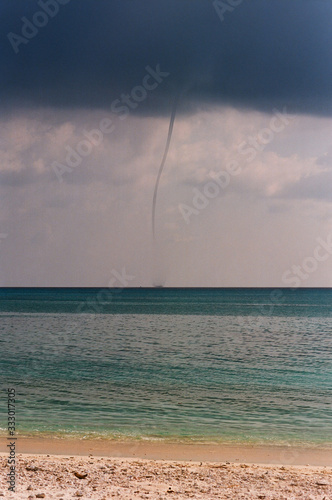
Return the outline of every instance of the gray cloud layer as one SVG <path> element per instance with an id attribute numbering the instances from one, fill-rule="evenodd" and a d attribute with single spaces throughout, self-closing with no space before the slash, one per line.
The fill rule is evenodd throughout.
<path id="1" fill-rule="evenodd" d="M 330 114 L 332 110 L 332 32 L 331 27 L 332 3 L 320 0 L 245 0 L 231 11 L 226 12 L 222 23 L 211 0 L 72 0 L 65 5 L 59 5 L 59 12 L 26 43 L 20 43 L 16 55 L 7 36 L 9 32 L 22 35 L 23 17 L 32 20 L 35 13 L 41 10 L 40 2 L 30 0 L 20 1 L 6 0 L 0 6 L 1 71 L 0 94 L 2 107 L 22 106 L 91 107 L 109 108 L 112 101 L 125 92 L 140 84 L 146 72 L 145 67 L 160 64 L 161 69 L 170 73 L 169 79 L 157 88 L 136 112 L 147 114 L 162 114 L 169 111 L 170 100 L 179 87 L 185 89 L 187 104 L 193 106 L 203 103 L 228 103 L 234 106 L 271 110 L 271 106 L 287 105 L 291 111 L 319 114 Z"/>

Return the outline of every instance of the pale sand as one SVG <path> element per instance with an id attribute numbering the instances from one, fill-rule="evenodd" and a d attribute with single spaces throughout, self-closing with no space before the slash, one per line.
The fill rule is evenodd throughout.
<path id="1" fill-rule="evenodd" d="M 98 500 L 116 498 L 127 500 L 136 498 L 159 499 L 246 499 L 287 500 L 299 499 L 308 500 L 330 500 L 332 496 L 332 450 L 269 447 L 144 443 L 121 443 L 109 441 L 27 439 L 19 438 L 17 444 L 16 493 L 9 493 L 5 477 L 8 472 L 6 439 L 1 440 L 1 465 L 0 494 L 6 498 L 28 499 L 41 498 L 67 499 L 72 498 L 89 498 Z M 82 478 L 76 477 L 74 472 L 88 476 Z M 306 463 L 311 465 L 296 465 Z"/>

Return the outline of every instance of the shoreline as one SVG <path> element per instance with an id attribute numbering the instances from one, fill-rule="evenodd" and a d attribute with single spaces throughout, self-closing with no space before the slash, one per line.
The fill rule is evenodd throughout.
<path id="1" fill-rule="evenodd" d="M 180 443 L 148 441 L 123 441 L 100 439 L 88 439 L 29 437 L 21 437 L 17 436 L 16 449 L 17 454 L 67 456 L 85 457 L 90 455 L 100 457 L 177 461 L 204 462 L 226 462 L 256 464 L 287 465 L 301 466 L 306 465 L 324 467 L 332 467 L 332 449 L 328 448 L 275 445 L 236 444 Z M 0 442 L 0 455 L 6 455 L 8 439 L 4 437 Z"/>

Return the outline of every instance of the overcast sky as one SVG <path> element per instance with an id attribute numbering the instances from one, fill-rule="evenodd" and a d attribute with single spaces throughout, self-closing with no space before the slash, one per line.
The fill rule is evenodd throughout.
<path id="1" fill-rule="evenodd" d="M 332 3 L 324 0 L 254 0 L 215 2 L 208 0 L 3 0 L 0 5 L 0 286 L 109 286 L 115 273 L 127 273 L 129 286 L 298 286 L 332 286 L 332 29 Z M 174 101 L 178 101 L 170 149 L 159 186 L 156 210 L 156 241 L 151 236 L 151 210 L 154 187 L 164 150 Z"/>

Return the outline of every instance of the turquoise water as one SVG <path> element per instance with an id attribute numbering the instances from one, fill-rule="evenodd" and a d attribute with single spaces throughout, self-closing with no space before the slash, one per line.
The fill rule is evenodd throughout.
<path id="1" fill-rule="evenodd" d="M 275 290 L 263 289 L 0 289 L 0 377 L 3 390 L 0 405 L 0 428 L 6 434 L 6 387 L 15 387 L 17 395 L 17 428 L 20 435 L 37 435 L 183 440 L 203 442 L 241 442 L 332 446 L 332 291 L 328 289 Z"/>

